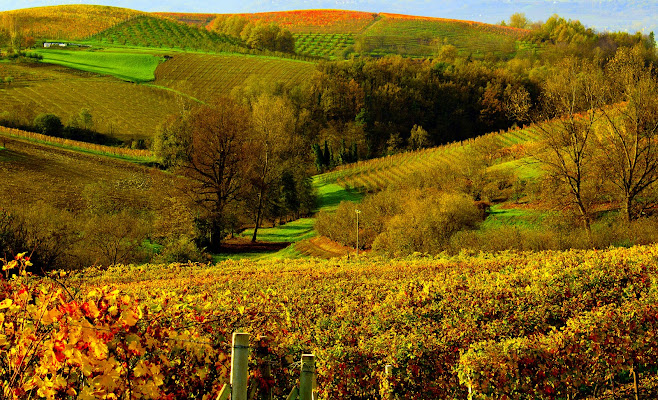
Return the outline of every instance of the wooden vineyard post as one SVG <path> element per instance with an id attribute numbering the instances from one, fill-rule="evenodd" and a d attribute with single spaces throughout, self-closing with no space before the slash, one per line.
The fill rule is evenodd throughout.
<path id="1" fill-rule="evenodd" d="M 313 385 L 315 374 L 315 356 L 312 354 L 302 354 L 302 362 L 300 379 L 299 400 L 313 400 Z"/>
<path id="2" fill-rule="evenodd" d="M 249 339 L 250 335 L 246 333 L 233 333 L 232 342 L 232 350 L 231 373 L 230 381 L 232 389 L 231 400 L 247 400 L 248 359 L 249 351 Z"/>
<path id="3" fill-rule="evenodd" d="M 393 400 L 394 396 L 393 395 L 393 391 L 391 387 L 391 382 L 393 375 L 393 366 L 389 364 L 385 365 L 384 381 L 382 387 L 381 395 L 383 400 Z"/>

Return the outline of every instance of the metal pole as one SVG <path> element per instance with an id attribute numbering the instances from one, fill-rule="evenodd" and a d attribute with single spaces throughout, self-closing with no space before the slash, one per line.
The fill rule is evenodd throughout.
<path id="1" fill-rule="evenodd" d="M 247 400 L 248 359 L 249 347 L 249 339 L 250 335 L 247 333 L 233 333 L 232 342 L 232 355 L 231 378 L 232 392 L 231 397 L 232 400 Z"/>
<path id="2" fill-rule="evenodd" d="M 315 373 L 315 364 L 314 360 L 315 356 L 312 354 L 302 354 L 302 365 L 300 379 L 300 383 L 299 400 L 312 400 L 313 396 L 312 394 L 313 388 L 313 380 Z"/>
<path id="3" fill-rule="evenodd" d="M 356 255 L 358 258 L 359 252 L 359 215 L 361 212 L 361 211 L 357 209 L 355 210 L 356 214 Z"/>

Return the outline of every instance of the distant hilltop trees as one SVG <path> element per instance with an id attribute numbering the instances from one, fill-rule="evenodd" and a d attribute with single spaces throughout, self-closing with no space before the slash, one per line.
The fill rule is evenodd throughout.
<path id="1" fill-rule="evenodd" d="M 210 24 L 210 29 L 223 34 L 239 38 L 243 41 L 250 47 L 255 49 L 294 53 L 295 49 L 295 39 L 290 31 L 282 28 L 276 24 L 259 21 L 253 22 L 241 16 L 236 15 L 224 18 L 218 17 Z"/>

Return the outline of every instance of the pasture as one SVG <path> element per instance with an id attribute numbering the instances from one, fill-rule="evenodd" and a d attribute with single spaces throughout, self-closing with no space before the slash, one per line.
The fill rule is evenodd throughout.
<path id="1" fill-rule="evenodd" d="M 47 63 L 60 65 L 83 71 L 113 76 L 120 79 L 133 82 L 147 82 L 155 79 L 154 73 L 157 67 L 165 59 L 153 54 L 145 54 L 137 52 L 105 51 L 73 50 L 49 49 L 40 49 L 35 51 L 39 55 L 43 56 L 43 62 Z"/>

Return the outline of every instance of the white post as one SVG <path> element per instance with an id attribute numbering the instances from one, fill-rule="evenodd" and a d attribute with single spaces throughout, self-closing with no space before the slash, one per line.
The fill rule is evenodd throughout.
<path id="1" fill-rule="evenodd" d="M 315 356 L 312 354 L 302 354 L 302 366 L 301 370 L 300 381 L 299 400 L 313 400 L 313 381 L 315 373 L 315 364 L 314 360 Z"/>
<path id="2" fill-rule="evenodd" d="M 231 400 L 247 400 L 248 359 L 249 351 L 249 333 L 233 333 L 232 342 L 232 355 L 231 378 L 231 383 L 232 389 Z"/>

